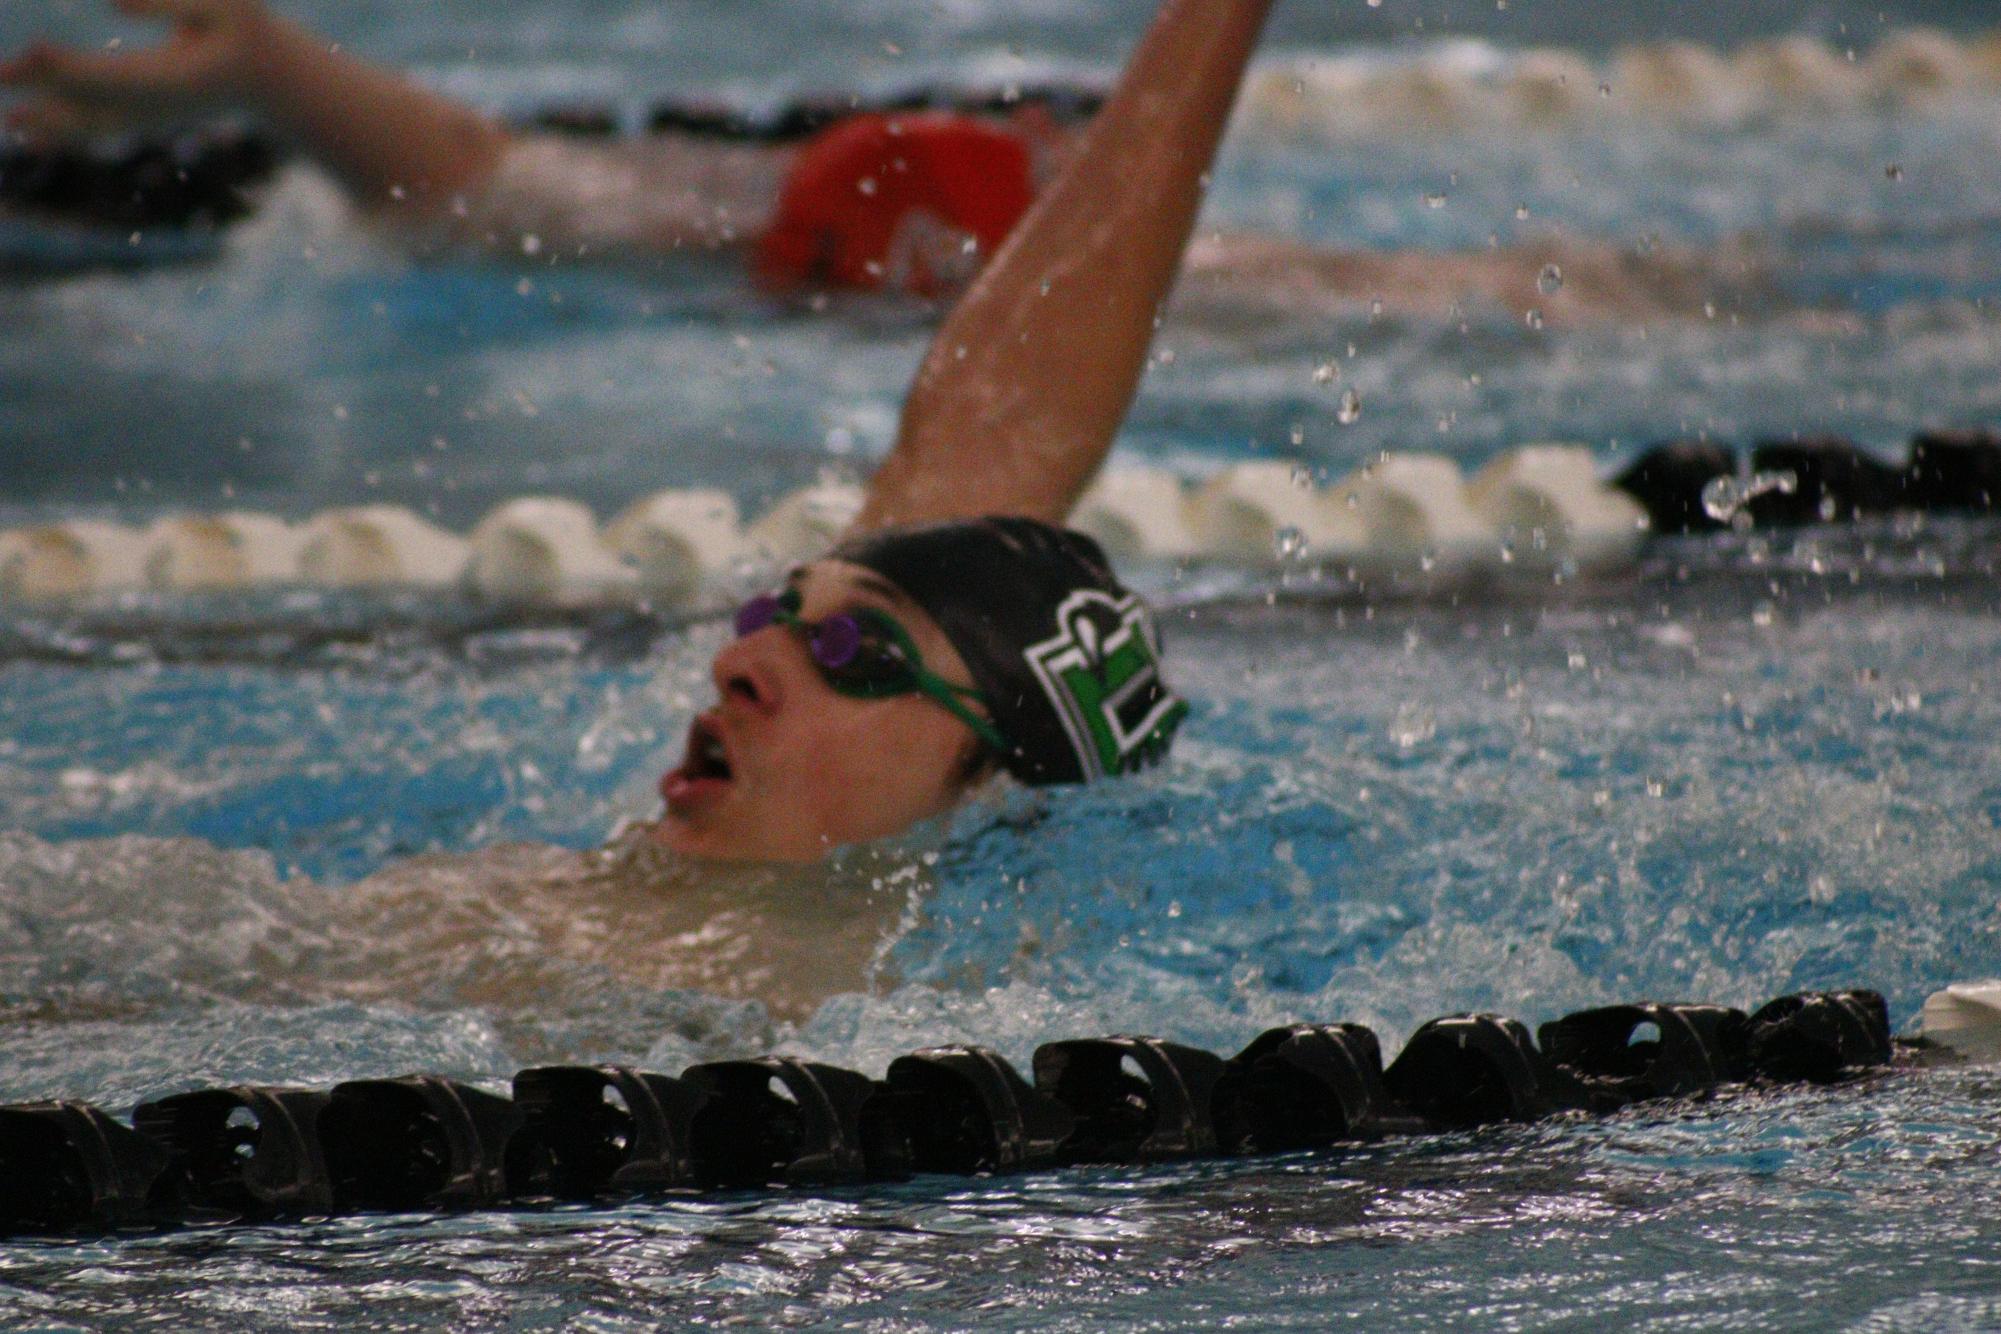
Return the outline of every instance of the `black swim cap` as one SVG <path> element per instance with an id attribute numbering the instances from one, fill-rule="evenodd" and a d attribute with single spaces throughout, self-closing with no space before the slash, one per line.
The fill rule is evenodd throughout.
<path id="1" fill-rule="evenodd" d="M 1097 543 L 1083 534 L 1027 518 L 992 517 L 884 530 L 850 539 L 828 557 L 868 568 L 892 582 L 934 619 L 966 663 L 1010 749 L 1002 761 L 1015 778 L 1034 785 L 1080 782 L 1139 769 L 1163 756 L 1188 707 L 1160 676 L 1160 637 L 1149 609 L 1115 579 Z"/>

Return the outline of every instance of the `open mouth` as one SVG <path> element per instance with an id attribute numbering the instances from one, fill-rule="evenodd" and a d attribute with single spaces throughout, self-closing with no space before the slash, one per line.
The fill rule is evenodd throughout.
<path id="1" fill-rule="evenodd" d="M 698 718 L 690 726 L 686 750 L 681 764 L 663 776 L 660 785 L 661 795 L 671 809 L 682 809 L 704 796 L 717 792 L 734 777 L 726 745 L 720 733 L 706 720 Z"/>
<path id="2" fill-rule="evenodd" d="M 690 727 L 687 749 L 682 768 L 691 778 L 728 780 L 732 774 L 727 752 L 722 738 L 713 727 L 701 719 L 697 719 Z"/>

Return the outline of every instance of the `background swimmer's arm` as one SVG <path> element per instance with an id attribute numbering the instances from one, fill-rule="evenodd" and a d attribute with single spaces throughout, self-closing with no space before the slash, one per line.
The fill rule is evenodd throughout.
<path id="1" fill-rule="evenodd" d="M 129 51 L 89 51 L 40 43 L 0 66 L 0 81 L 39 93 L 38 98 L 9 112 L 8 125 L 31 134 L 74 135 L 222 106 L 239 106 L 267 115 L 340 178 L 364 205 L 436 205 L 491 175 L 508 140 L 507 132 L 475 111 L 341 51 L 327 41 L 268 12 L 258 0 L 114 0 L 123 13 L 171 21 L 174 32 L 157 46 Z"/>
<path id="2" fill-rule="evenodd" d="M 1166 0 L 1105 106 L 1062 171 L 951 313 L 933 342 L 905 403 L 898 441 L 871 484 L 857 528 L 1005 512 L 1061 521 L 1100 465 L 1137 389 L 1158 310 L 1169 291 L 1201 199 L 1204 179 L 1271 0 Z"/>

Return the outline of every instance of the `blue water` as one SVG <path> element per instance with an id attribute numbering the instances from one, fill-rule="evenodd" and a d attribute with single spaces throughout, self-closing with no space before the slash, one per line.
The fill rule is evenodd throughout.
<path id="1" fill-rule="evenodd" d="M 619 1058 L 655 1066 L 778 1049 L 874 1070 L 916 1045 L 973 1039 L 1023 1060 L 1041 1040 L 1126 1029 L 1232 1050 L 1273 1022 L 1359 1019 L 1395 1044 L 1431 1014 L 1478 1006 L 1537 1021 L 1592 1004 L 1653 997 L 1749 1004 L 1798 987 L 1874 985 L 1906 1028 L 1930 989 L 2001 970 L 2001 700 L 1994 527 L 1937 521 L 1663 544 L 1615 580 L 1375 605 L 1321 596 L 1308 571 L 1258 580 L 1158 569 L 1133 572 L 1163 602 L 1177 683 L 1197 704 L 1172 767 L 1060 800 L 1010 792 L 806 879 L 715 880 L 773 915 L 693 939 L 668 902 L 686 881 L 605 878 L 587 851 L 649 812 L 723 630 L 715 618 L 491 624 L 461 606 L 305 596 L 0 612 L 0 1097 L 84 1096 L 114 1108 L 206 1081 L 312 1082 L 427 1068 L 493 1084 L 538 1060 Z M 1969 1329 L 2001 1325 L 1992 1215 L 2001 1085 L 1972 1069 L 1258 1162 L 523 1214 L 365 1219 L 105 1242 L 0 1245 L 0 1318 L 21 1327 L 644 1327 L 700 1323 L 885 1328 L 1537 1327 Z M 1760 311 L 1530 328 L 1515 310 L 1443 318 L 1171 319 L 1122 450 L 1194 476 L 1243 457 L 1286 456 L 1339 473 L 1388 448 L 1430 448 L 1471 465 L 1531 439 L 1582 440 L 1610 461 L 1661 435 L 1835 429 L 1890 450 L 1918 425 L 1995 422 L 2001 330 L 1990 309 L 2001 227 L 1989 94 L 1716 123 L 1609 109 L 1555 123 L 1362 134 L 1348 120 L 1290 133 L 1245 118 L 1218 174 L 1212 221 L 1344 245 L 1452 250 L 1560 231 L 1618 247 L 1747 247 L 1777 286 Z M 401 499 L 460 526 L 525 488 L 575 495 L 605 513 L 656 485 L 723 484 L 748 504 L 881 451 L 928 326 L 921 309 L 773 310 L 740 293 L 728 272 L 407 262 L 304 194 L 200 266 L 0 287 L 0 520 L 248 504 L 295 516 L 356 499 Z M 1146 5 L 627 6 L 515 0 L 466 7 L 303 6 L 344 40 L 506 109 L 569 94 L 643 101 L 677 87 L 760 100 L 836 82 L 1104 71 Z M 1362 59 L 1456 69 L 1467 37 L 1504 60 L 1545 42 L 1597 63 L 1625 43 L 1806 33 L 1836 46 L 1921 21 L 1972 35 L 1969 5 L 1608 6 L 1600 4 L 1290 6 L 1271 62 Z M 780 1002 L 675 971 L 675 960 L 816 930 L 824 913 L 863 924 L 841 976 Z M 90 5 L 0 10 L 0 47 L 36 27 L 103 37 Z M 1337 356 L 1365 409 L 1344 427 L 1312 369 Z"/>

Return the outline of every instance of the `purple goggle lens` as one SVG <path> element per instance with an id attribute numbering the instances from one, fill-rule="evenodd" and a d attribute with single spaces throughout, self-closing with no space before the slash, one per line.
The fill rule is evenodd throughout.
<path id="1" fill-rule="evenodd" d="M 853 661 L 861 645 L 862 633 L 856 618 L 844 614 L 834 615 L 815 623 L 801 621 L 780 595 L 764 594 L 753 598 L 740 608 L 734 621 L 738 638 L 750 635 L 774 623 L 796 625 L 807 630 L 809 650 L 815 662 L 824 669 L 841 669 Z"/>

